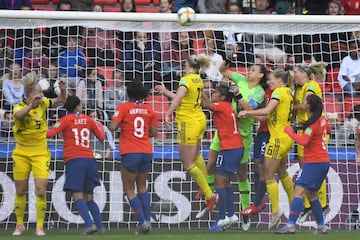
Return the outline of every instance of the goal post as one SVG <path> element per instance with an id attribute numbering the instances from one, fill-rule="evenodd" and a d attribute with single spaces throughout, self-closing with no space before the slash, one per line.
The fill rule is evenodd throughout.
<path id="1" fill-rule="evenodd" d="M 14 75 L 14 61 L 19 65 L 23 73 L 35 71 L 43 78 L 50 81 L 51 63 L 65 77 L 74 81 L 69 84 L 72 95 L 77 93 L 80 82 L 84 81 L 86 97 L 85 111 L 102 110 L 105 125 L 109 123 L 116 103 L 125 99 L 113 99 L 120 89 L 113 89 L 116 73 L 121 71 L 125 84 L 133 78 L 141 78 L 149 89 L 162 82 L 174 92 L 183 70 L 182 64 L 189 54 L 210 54 L 207 49 L 211 49 L 221 57 L 213 61 L 214 67 L 206 73 L 215 85 L 222 79 L 215 67 L 225 57 L 229 42 L 237 47 L 238 58 L 231 64 L 231 69 L 246 75 L 250 65 L 257 61 L 263 61 L 269 68 L 278 67 L 290 69 L 297 63 L 320 61 L 327 64 L 326 80 L 322 84 L 324 109 L 331 122 L 333 132 L 329 144 L 331 166 L 328 176 L 328 200 L 330 212 L 325 221 L 332 229 L 347 229 L 349 217 L 352 211 L 360 208 L 360 173 L 355 161 L 354 136 L 357 126 L 350 117 L 355 106 L 360 104 L 360 97 L 349 97 L 340 87 L 337 79 L 342 59 L 348 55 L 349 44 L 360 39 L 360 16 L 251 15 L 197 14 L 195 24 L 185 27 L 177 24 L 177 14 L 129 13 L 62 12 L 34 11 L 12 11 L 0 10 L 0 70 L 2 84 Z M 176 129 L 166 129 L 163 125 L 164 115 L 170 102 L 152 90 L 147 102 L 152 105 L 158 116 L 160 133 L 154 140 L 154 165 L 147 183 L 152 201 L 152 224 L 154 228 L 188 228 L 207 227 L 214 223 L 217 216 L 216 210 L 200 220 L 195 217 L 202 206 L 203 200 L 194 199 L 198 188 L 184 170 L 180 160 L 176 142 Z M 121 180 L 119 154 L 115 133 L 116 147 L 108 158 L 102 149 L 98 162 L 101 184 L 95 191 L 95 201 L 99 203 L 105 225 L 109 228 L 129 228 L 135 226 L 136 219 L 125 197 Z M 83 224 L 69 196 L 62 191 L 64 180 L 64 168 L 62 160 L 62 139 L 58 137 L 48 141 L 52 157 L 52 167 L 47 194 L 48 203 L 45 224 L 46 228 L 77 228 Z M 15 144 L 11 131 L 12 123 L 6 120 L 10 102 L 3 85 L 2 94 L 0 141 L 0 228 L 11 228 L 15 227 L 14 203 L 15 186 L 12 177 L 12 164 L 11 154 Z M 35 208 L 34 183 L 31 177 L 25 220 L 27 227 L 35 225 Z M 271 213 L 268 202 L 265 209 L 252 222 L 252 228 L 268 228 Z M 206 160 L 214 129 L 213 122 L 208 117 L 206 134 L 202 142 L 202 152 Z M 80 52 L 72 66 L 67 54 L 74 47 L 67 44 L 69 37 L 76 39 L 76 47 Z M 101 88 L 84 80 L 90 67 L 96 69 Z M 288 171 L 295 180 L 299 169 L 293 151 L 289 158 Z M 280 207 L 288 217 L 289 207 L 284 190 L 280 189 Z M 53 109 L 48 113 L 50 126 L 61 116 L 61 110 Z M 241 205 L 235 177 L 233 183 L 237 213 Z M 253 198 L 253 164 L 250 158 L 249 177 L 251 181 Z M 34 45 L 35 40 L 40 41 L 41 55 L 36 55 Z M 314 218 L 300 225 L 305 228 L 314 227 Z M 76 67 L 80 61 L 84 62 L 81 71 Z M 286 57 L 284 62 L 279 61 L 279 55 Z M 260 46 L 273 50 L 264 52 Z M 256 37 L 260 37 L 264 42 L 256 42 Z M 215 42 L 210 47 L 209 39 Z M 270 47 L 265 41 L 272 42 Z M 30 53 L 36 56 L 31 58 Z"/>

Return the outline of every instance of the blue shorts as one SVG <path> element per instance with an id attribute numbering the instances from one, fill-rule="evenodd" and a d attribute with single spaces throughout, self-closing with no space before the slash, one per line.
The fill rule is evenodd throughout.
<path id="1" fill-rule="evenodd" d="M 254 143 L 254 149 L 253 158 L 255 159 L 259 159 L 259 164 L 263 165 L 264 163 L 264 155 L 266 146 L 269 141 L 270 135 L 270 133 L 268 132 L 258 132 L 255 138 Z"/>
<path id="2" fill-rule="evenodd" d="M 322 182 L 326 179 L 327 175 L 330 165 L 330 163 L 304 163 L 298 176 L 295 182 L 295 185 L 298 185 L 302 187 L 307 190 L 316 191 L 320 189 Z"/>
<path id="3" fill-rule="evenodd" d="M 240 165 L 240 161 L 242 158 L 244 153 L 244 149 L 242 148 L 238 148 L 236 149 L 227 150 L 223 151 L 220 151 L 216 162 L 216 166 L 215 173 L 220 175 L 223 176 L 227 177 L 230 175 L 235 174 L 238 172 Z"/>
<path id="4" fill-rule="evenodd" d="M 69 160 L 65 166 L 65 182 L 63 188 L 64 191 L 77 192 L 81 192 L 89 194 L 92 194 L 95 187 L 100 185 L 100 180 L 99 180 L 97 164 L 95 159 L 87 158 L 78 158 Z"/>
<path id="5" fill-rule="evenodd" d="M 153 156 L 153 154 L 137 153 L 133 153 L 129 154 L 125 154 L 121 156 L 121 165 L 128 171 L 132 173 L 145 173 L 150 171 L 152 166 Z"/>

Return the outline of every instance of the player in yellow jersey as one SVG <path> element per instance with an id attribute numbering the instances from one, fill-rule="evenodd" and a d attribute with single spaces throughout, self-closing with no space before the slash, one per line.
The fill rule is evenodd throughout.
<path id="1" fill-rule="evenodd" d="M 324 63 L 320 62 L 309 64 L 301 64 L 294 67 L 295 82 L 299 87 L 295 92 L 295 99 L 294 110 L 296 111 L 297 119 L 297 126 L 302 126 L 303 123 L 309 119 L 305 110 L 305 102 L 306 96 L 310 94 L 314 94 L 322 98 L 322 92 L 320 87 L 318 83 L 324 81 L 326 76 L 326 70 L 324 67 Z M 323 209 L 325 219 L 329 211 L 327 204 L 326 193 L 326 181 L 324 181 L 319 190 L 319 197 L 321 205 Z M 305 209 L 304 207 L 304 212 L 299 219 L 299 223 L 306 221 L 311 214 L 310 203 L 306 195 L 304 201 Z M 304 147 L 300 145 L 297 145 L 297 150 L 298 160 L 301 167 L 304 160 Z M 302 131 L 298 129 L 298 134 L 302 134 Z"/>
<path id="2" fill-rule="evenodd" d="M 37 223 L 36 224 L 36 235 L 41 236 L 45 235 L 43 227 L 46 209 L 46 194 L 50 163 L 50 153 L 47 146 L 46 133 L 48 129 L 46 115 L 48 108 L 55 105 L 59 105 L 65 102 L 66 94 L 66 83 L 60 83 L 61 93 L 57 101 L 44 98 L 41 88 L 38 83 L 38 76 L 34 73 L 29 73 L 24 78 L 24 92 L 25 98 L 13 107 L 14 125 L 13 130 L 16 143 L 12 156 L 14 162 L 13 173 L 16 188 L 15 203 L 15 213 L 17 220 L 16 228 L 12 235 L 17 236 L 22 234 L 25 229 L 24 224 L 24 214 L 26 206 L 26 196 L 28 189 L 28 184 L 30 172 L 33 173 L 35 185 Z"/>
<path id="3" fill-rule="evenodd" d="M 199 70 L 208 68 L 210 63 L 209 57 L 190 55 L 185 64 L 185 69 L 186 75 L 181 78 L 176 94 L 169 91 L 162 85 L 158 85 L 155 89 L 173 99 L 165 118 L 166 123 L 170 123 L 173 112 L 176 110 L 176 119 L 178 132 L 177 136 L 178 146 L 180 157 L 185 169 L 191 176 L 202 190 L 203 190 L 207 204 L 206 210 L 211 211 L 214 207 L 217 198 L 217 194 L 212 192 L 206 180 L 207 172 L 205 162 L 200 152 L 200 146 L 202 138 L 206 128 L 206 118 L 201 108 L 202 92 L 203 92 L 204 84 L 202 79 L 199 74 Z"/>
<path id="4" fill-rule="evenodd" d="M 279 209 L 279 189 L 278 184 L 275 178 L 275 174 L 277 172 L 284 188 L 287 193 L 289 203 L 293 200 L 294 194 L 294 190 L 292 180 L 286 171 L 286 164 L 288 160 L 288 155 L 291 150 L 294 141 L 285 133 L 283 131 L 284 127 L 290 126 L 292 118 L 293 97 L 291 91 L 287 86 L 289 76 L 288 72 L 277 69 L 269 74 L 267 82 L 269 88 L 273 91 L 269 102 L 266 107 L 254 110 L 244 110 L 239 112 L 238 116 L 242 118 L 250 116 L 259 118 L 259 116 L 263 116 L 267 118 L 268 126 L 270 134 L 270 138 L 265 150 L 264 175 L 267 190 L 272 207 L 272 216 L 270 226 L 271 228 L 276 226 L 284 212 Z"/>

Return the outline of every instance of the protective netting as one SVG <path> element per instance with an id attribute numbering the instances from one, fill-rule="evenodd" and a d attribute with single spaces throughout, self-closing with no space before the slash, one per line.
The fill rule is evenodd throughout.
<path id="1" fill-rule="evenodd" d="M 12 165 L 11 152 L 14 146 L 14 140 L 11 131 L 11 106 L 23 97 L 19 88 L 23 76 L 30 72 L 36 72 L 47 95 L 54 98 L 58 93 L 57 81 L 68 82 L 68 93 L 80 96 L 89 115 L 97 111 L 97 118 L 108 124 L 116 106 L 126 101 L 125 84 L 133 78 L 140 78 L 149 89 L 162 82 L 172 91 L 176 91 L 186 58 L 191 54 L 203 54 L 212 56 L 212 65 L 206 73 L 211 82 L 208 91 L 223 78 L 217 69 L 226 55 L 226 49 L 236 46 L 237 57 L 231 66 L 232 70 L 247 74 L 249 66 L 255 62 L 264 62 L 269 69 L 277 67 L 291 69 L 294 64 L 319 61 L 327 64 L 327 79 L 321 84 L 327 117 L 331 120 L 333 131 L 329 144 L 329 151 L 332 162 L 328 180 L 328 201 L 331 212 L 325 220 L 332 229 L 348 228 L 348 215 L 359 206 L 360 177 L 358 168 L 355 163 L 354 136 L 358 124 L 351 116 L 354 106 L 360 103 L 360 98 L 350 96 L 341 89 L 337 79 L 342 59 L 349 54 L 349 44 L 359 37 L 360 25 L 346 22 L 326 23 L 319 18 L 319 23 L 299 22 L 293 23 L 277 22 L 274 15 L 274 22 L 257 20 L 251 15 L 252 22 L 235 23 L 236 17 L 229 15 L 221 15 L 225 22 L 214 22 L 211 15 L 200 17 L 208 20 L 185 28 L 176 24 L 174 15 L 169 13 L 167 21 L 142 21 L 142 14 L 138 14 L 138 22 L 130 21 L 109 20 L 109 14 L 100 14 L 93 17 L 76 20 L 28 19 L 0 18 L 0 72 L 2 84 L 0 155 L 0 226 L 6 228 L 15 226 L 14 203 L 15 186 L 12 177 Z M 209 226 L 216 217 L 216 210 L 201 220 L 194 217 L 200 209 L 202 201 L 194 199 L 198 187 L 183 170 L 177 149 L 175 129 L 166 129 L 162 123 L 170 102 L 167 98 L 152 91 L 147 100 L 158 114 L 160 134 L 154 140 L 154 163 L 148 184 L 152 199 L 153 227 L 165 227 L 170 228 L 185 227 L 189 228 Z M 99 204 L 107 227 L 130 227 L 137 222 L 129 206 L 122 188 L 118 147 L 118 132 L 103 145 L 95 143 L 102 186 L 96 189 L 95 199 Z M 48 202 L 46 227 L 78 227 L 82 222 L 70 197 L 62 191 L 63 182 L 62 139 L 58 137 L 48 141 L 52 154 L 52 168 L 47 195 Z M 32 179 L 29 186 L 28 205 L 25 218 L 30 225 L 35 223 L 35 206 L 34 185 Z M 214 127 L 208 112 L 208 128 L 202 144 L 202 153 L 206 159 Z M 268 204 L 258 217 L 253 219 L 253 227 L 268 227 L 270 212 Z M 48 111 L 49 126 L 64 114 L 64 110 L 60 108 Z M 288 171 L 295 177 L 299 168 L 291 153 Z M 281 190 L 281 208 L 288 214 L 289 207 L 283 190 Z M 240 206 L 237 188 L 234 181 L 236 211 Z M 301 225 L 314 226 L 314 219 Z M 63 13 L 53 13 L 56 19 L 60 18 Z M 249 178 L 253 177 L 251 160 Z"/>

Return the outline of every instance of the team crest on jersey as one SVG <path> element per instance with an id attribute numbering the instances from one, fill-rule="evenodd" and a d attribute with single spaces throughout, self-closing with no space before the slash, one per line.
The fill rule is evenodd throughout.
<path id="1" fill-rule="evenodd" d="M 311 135 L 312 131 L 312 129 L 311 128 L 307 128 L 305 131 L 306 136 L 307 135 Z"/>
<path id="2" fill-rule="evenodd" d="M 180 85 L 186 85 L 187 81 L 184 79 L 183 78 L 180 82 Z"/>

